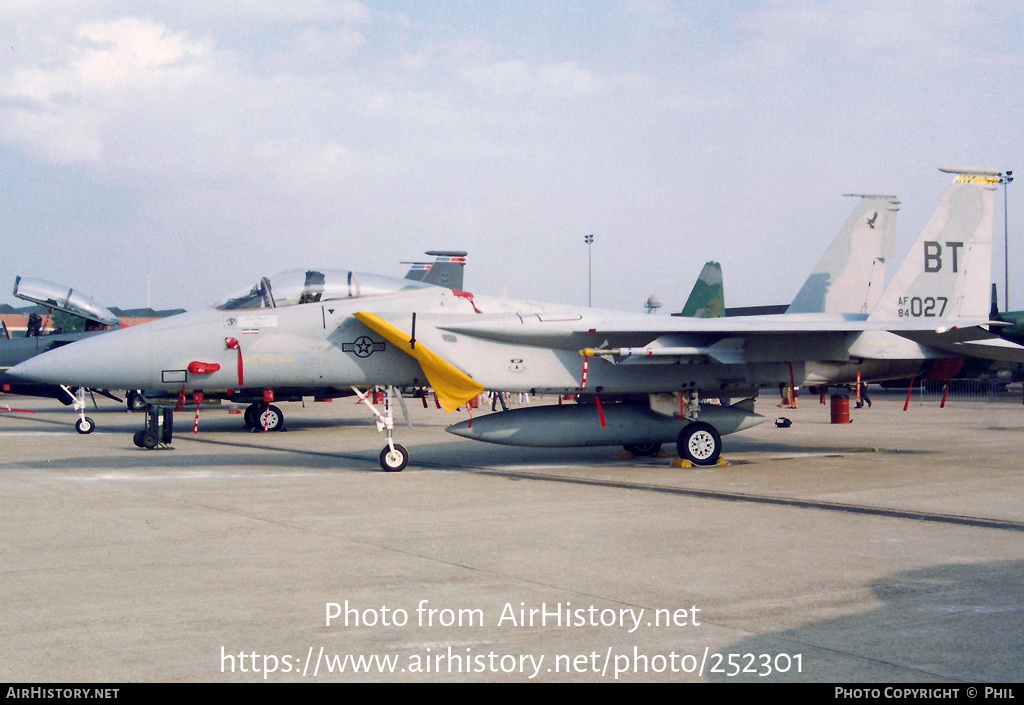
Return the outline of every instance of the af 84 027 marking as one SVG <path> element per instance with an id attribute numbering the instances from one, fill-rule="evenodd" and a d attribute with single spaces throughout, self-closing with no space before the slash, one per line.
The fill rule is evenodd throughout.
<path id="1" fill-rule="evenodd" d="M 948 301 L 948 297 L 940 296 L 928 296 L 926 297 L 901 297 L 899 301 L 899 317 L 904 318 L 911 317 L 915 318 L 924 317 L 943 317 Z"/>

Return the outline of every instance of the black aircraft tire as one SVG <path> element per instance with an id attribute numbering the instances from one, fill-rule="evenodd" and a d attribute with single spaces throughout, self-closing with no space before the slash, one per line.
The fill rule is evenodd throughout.
<path id="1" fill-rule="evenodd" d="M 624 449 L 636 457 L 656 457 L 661 450 L 662 444 L 658 443 L 641 443 L 639 444 L 624 444 Z"/>
<path id="2" fill-rule="evenodd" d="M 136 390 L 130 390 L 126 396 L 126 403 L 129 410 L 138 412 L 145 411 L 148 407 L 148 403 L 140 392 Z"/>
<path id="3" fill-rule="evenodd" d="M 721 454 L 722 444 L 720 435 L 715 428 L 707 423 L 698 421 L 689 424 L 680 431 L 677 443 L 677 451 L 680 457 L 698 466 L 710 466 L 716 464 Z"/>
<path id="4" fill-rule="evenodd" d="M 380 465 L 385 472 L 400 472 L 405 469 L 409 461 L 409 452 L 402 446 L 397 444 L 393 445 L 395 450 L 392 454 L 390 447 L 386 446 L 381 452 L 379 458 Z"/>
<path id="5" fill-rule="evenodd" d="M 245 428 L 250 429 L 256 427 L 256 419 L 258 412 L 258 407 L 256 403 L 248 405 L 243 413 L 243 417 Z"/>
<path id="6" fill-rule="evenodd" d="M 280 409 L 273 405 L 269 405 L 264 408 L 257 411 L 253 416 L 256 422 L 255 427 L 257 431 L 262 431 L 275 432 L 283 430 L 284 426 L 284 416 Z"/>
<path id="7" fill-rule="evenodd" d="M 75 425 L 76 431 L 80 434 L 90 434 L 95 430 L 96 426 L 94 420 L 89 417 L 85 417 L 78 420 Z"/>

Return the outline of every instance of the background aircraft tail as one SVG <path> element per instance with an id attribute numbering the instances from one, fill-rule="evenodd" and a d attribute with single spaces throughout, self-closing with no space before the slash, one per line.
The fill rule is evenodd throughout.
<path id="1" fill-rule="evenodd" d="M 724 288 L 722 272 L 720 263 L 709 261 L 704 266 L 681 312 L 675 315 L 687 317 L 708 318 L 723 317 L 725 313 Z"/>
<path id="2" fill-rule="evenodd" d="M 786 313 L 822 313 L 869 314 L 880 299 L 883 290 L 886 262 L 894 255 L 896 232 L 896 215 L 899 209 L 899 202 L 895 196 L 877 195 L 861 195 L 849 217 L 788 308 Z"/>
<path id="3" fill-rule="evenodd" d="M 457 290 L 463 290 L 463 273 L 466 262 L 466 251 L 436 251 L 432 250 L 425 253 L 436 258 L 434 262 L 403 262 L 412 266 L 405 276 L 406 279 L 413 280 Z"/>
<path id="4" fill-rule="evenodd" d="M 870 315 L 870 319 L 895 320 L 903 318 L 961 318 L 986 319 L 989 314 L 989 293 L 992 259 L 993 203 L 999 172 L 991 169 L 944 167 L 940 171 L 956 175 L 952 184 Z"/>

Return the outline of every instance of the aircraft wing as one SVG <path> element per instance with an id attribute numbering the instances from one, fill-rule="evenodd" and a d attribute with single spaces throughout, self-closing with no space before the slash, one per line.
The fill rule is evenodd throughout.
<path id="1" fill-rule="evenodd" d="M 988 326 L 999 326 L 1000 322 L 989 321 L 986 325 L 964 327 L 943 331 L 894 331 L 903 337 L 925 346 L 944 351 L 956 356 L 965 357 L 974 357 L 996 361 L 1013 362 L 1024 362 L 1024 347 L 1012 341 L 1004 339 L 992 331 Z"/>
<path id="2" fill-rule="evenodd" d="M 1000 337 L 989 328 L 1000 324 L 989 320 L 957 321 L 956 325 L 941 325 L 942 321 L 927 322 L 918 318 L 889 323 L 876 320 L 785 320 L 796 316 L 774 317 L 769 321 L 751 319 L 735 324 L 736 319 L 704 320 L 698 325 L 675 324 L 652 330 L 641 322 L 615 322 L 576 332 L 597 335 L 606 342 L 600 348 L 580 350 L 583 355 L 628 358 L 681 358 L 705 356 L 723 364 L 739 364 L 749 360 L 744 354 L 744 339 L 761 339 L 761 349 L 798 340 L 808 348 L 826 346 L 848 336 L 871 331 L 887 331 L 925 347 L 959 357 L 971 357 L 1008 362 L 1024 362 L 1024 347 Z M 637 335 L 658 336 L 642 347 L 614 347 L 616 339 Z M 710 344 L 691 344 L 693 340 L 708 339 L 706 334 L 715 334 L 715 342 Z M 836 347 L 836 356 L 842 359 L 844 347 Z"/>
<path id="3" fill-rule="evenodd" d="M 794 315 L 782 316 L 757 316 L 702 319 L 698 318 L 637 316 L 632 318 L 601 320 L 579 316 L 573 320 L 532 316 L 496 317 L 476 317 L 470 321 L 441 324 L 441 328 L 447 331 L 483 338 L 528 344 L 532 340 L 550 340 L 575 336 L 602 336 L 612 340 L 617 336 L 644 337 L 653 340 L 665 334 L 700 334 L 720 336 L 837 333 L 854 333 L 883 330 L 901 334 L 931 332 L 940 336 L 951 331 L 959 331 L 962 337 L 967 329 L 991 323 L 986 319 L 957 320 L 955 327 L 940 319 L 909 319 L 901 321 L 868 320 L 861 316 L 809 315 Z"/>
<path id="4" fill-rule="evenodd" d="M 513 345 L 528 345 L 577 352 L 584 357 L 598 358 L 629 365 L 663 364 L 705 359 L 725 365 L 739 365 L 758 362 L 849 361 L 851 341 L 870 331 L 883 331 L 922 341 L 914 348 L 921 359 L 970 355 L 998 360 L 1024 362 L 1024 348 L 989 343 L 995 336 L 983 328 L 989 321 L 957 319 L 955 327 L 950 320 L 910 319 L 886 322 L 849 316 L 791 314 L 786 316 L 761 316 L 708 319 L 641 316 L 603 320 L 581 315 L 575 321 L 543 320 L 536 316 L 475 317 L 472 321 L 442 323 L 439 327 L 445 332 Z M 981 340 L 987 343 L 966 349 L 967 343 Z"/>

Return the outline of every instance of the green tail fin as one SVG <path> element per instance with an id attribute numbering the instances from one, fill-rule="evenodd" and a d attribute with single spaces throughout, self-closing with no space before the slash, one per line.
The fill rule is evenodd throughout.
<path id="1" fill-rule="evenodd" d="M 679 316 L 687 317 L 706 318 L 724 317 L 725 313 L 725 307 L 723 278 L 720 264 L 716 262 L 706 262 Z"/>

